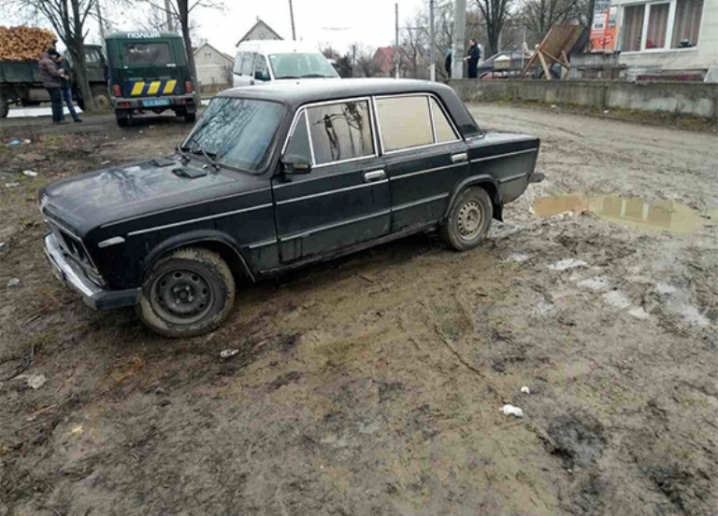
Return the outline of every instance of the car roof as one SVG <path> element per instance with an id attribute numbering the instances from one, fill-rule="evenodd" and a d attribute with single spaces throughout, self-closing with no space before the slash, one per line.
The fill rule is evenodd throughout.
<path id="1" fill-rule="evenodd" d="M 396 79 L 338 79 L 320 79 L 285 81 L 276 81 L 270 84 L 229 89 L 217 94 L 222 97 L 251 98 L 278 101 L 295 108 L 308 103 L 327 101 L 344 98 L 391 94 L 414 93 L 435 93 L 440 94 L 451 89 L 444 85 L 427 81 Z"/>
<path id="2" fill-rule="evenodd" d="M 278 102 L 286 105 L 293 111 L 306 104 L 360 97 L 386 95 L 397 95 L 417 93 L 431 93 L 440 98 L 452 114 L 462 133 L 467 137 L 480 133 L 478 126 L 466 107 L 453 90 L 447 85 L 435 82 L 404 79 L 338 79 L 314 79 L 302 81 L 275 81 L 270 84 L 235 88 L 220 92 L 216 97 L 223 98 L 245 98 Z"/>
<path id="3" fill-rule="evenodd" d="M 241 43 L 238 48 L 238 53 L 241 52 L 253 51 L 267 54 L 272 53 L 320 53 L 315 46 L 310 45 L 306 43 L 294 41 L 270 40 L 249 40 Z"/>

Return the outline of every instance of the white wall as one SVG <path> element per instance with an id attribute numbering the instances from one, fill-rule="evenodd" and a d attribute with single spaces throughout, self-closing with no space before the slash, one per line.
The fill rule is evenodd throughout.
<path id="1" fill-rule="evenodd" d="M 233 61 L 229 59 L 211 46 L 205 44 L 195 51 L 195 61 L 199 83 L 205 86 L 216 84 L 227 84 L 225 66 L 231 70 L 233 66 Z"/>
<path id="2" fill-rule="evenodd" d="M 697 46 L 689 49 L 652 49 L 639 52 L 622 52 L 620 56 L 620 63 L 630 67 L 659 66 L 666 70 L 685 70 L 706 69 L 713 64 L 718 64 L 718 0 L 703 0 L 703 12 Z M 623 14 L 623 7 L 628 5 L 645 4 L 646 0 L 613 0 L 611 5 L 619 7 L 618 20 L 618 42 L 622 41 L 621 29 Z"/>

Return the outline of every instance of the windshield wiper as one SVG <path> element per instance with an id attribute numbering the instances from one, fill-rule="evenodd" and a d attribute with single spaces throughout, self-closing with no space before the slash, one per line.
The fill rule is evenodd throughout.
<path id="1" fill-rule="evenodd" d="M 312 74 L 307 74 L 300 77 L 302 78 L 330 78 L 332 77 L 327 75 L 314 73 Z"/>
<path id="2" fill-rule="evenodd" d="M 195 138 L 195 136 L 193 136 L 189 139 L 188 144 L 194 144 L 195 147 L 194 150 L 190 149 L 189 146 L 184 146 L 179 148 L 180 151 L 188 152 L 192 154 L 197 155 L 201 154 L 207 161 L 210 166 L 211 166 L 217 171 L 221 170 L 222 165 L 214 160 L 217 154 L 212 153 L 208 153 L 204 148 Z"/>
<path id="3" fill-rule="evenodd" d="M 277 77 L 277 80 L 292 79 L 300 79 L 300 77 L 298 76 L 290 75 L 286 75 L 288 76 L 283 76 Z"/>

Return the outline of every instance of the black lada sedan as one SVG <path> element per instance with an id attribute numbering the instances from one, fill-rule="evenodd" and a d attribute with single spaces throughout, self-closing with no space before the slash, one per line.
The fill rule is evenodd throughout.
<path id="1" fill-rule="evenodd" d="M 46 252 L 57 278 L 81 294 L 87 304 L 96 309 L 136 306 L 139 316 L 150 328 L 168 337 L 193 337 L 216 329 L 232 311 L 238 279 L 251 281 L 435 228 L 449 247 L 459 251 L 471 250 L 483 240 L 494 218 L 501 219 L 503 206 L 521 196 L 529 184 L 544 178 L 534 171 L 540 140 L 526 135 L 483 132 L 453 90 L 441 84 L 417 81 L 360 79 L 319 81 L 242 88 L 219 93 L 173 156 L 100 170 L 52 183 L 39 193 L 40 208 L 50 230 L 45 239 Z"/>

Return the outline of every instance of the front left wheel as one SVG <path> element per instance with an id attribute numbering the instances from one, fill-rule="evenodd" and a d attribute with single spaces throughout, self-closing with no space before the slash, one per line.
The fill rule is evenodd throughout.
<path id="1" fill-rule="evenodd" d="M 172 253 L 157 263 L 146 277 L 137 310 L 140 317 L 146 325 L 156 332 L 166 337 L 179 338 L 194 337 L 211 332 L 220 326 L 232 310 L 235 294 L 235 282 L 227 263 L 217 254 L 202 248 L 186 248 Z"/>

